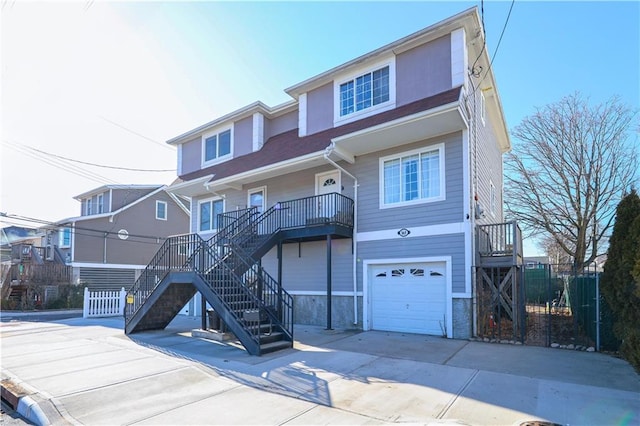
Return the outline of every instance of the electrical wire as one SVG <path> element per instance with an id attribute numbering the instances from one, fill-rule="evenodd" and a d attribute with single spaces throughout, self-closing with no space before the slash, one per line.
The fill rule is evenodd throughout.
<path id="1" fill-rule="evenodd" d="M 504 24 L 495 50 L 493 54 L 487 71 L 482 79 L 478 85 L 478 88 L 492 69 L 492 65 L 497 55 L 500 45 L 511 15 L 515 1 L 516 0 L 512 0 L 508 14 Z"/>
<path id="2" fill-rule="evenodd" d="M 173 147 L 167 144 L 158 141 L 141 134 L 126 127 L 118 123 L 106 118 L 102 116 L 98 116 L 103 120 L 130 133 L 140 137 L 146 140 L 163 147 L 163 148 L 171 150 L 172 152 L 174 151 Z"/>
<path id="3" fill-rule="evenodd" d="M 23 146 L 33 151 L 39 152 L 39 153 L 53 157 L 72 162 L 103 168 L 120 170 L 140 172 L 175 172 L 177 169 L 148 169 L 130 168 L 124 167 L 103 165 L 95 163 L 83 161 L 61 156 L 55 154 L 40 150 L 36 148 L 26 145 L 20 144 Z"/>
<path id="4" fill-rule="evenodd" d="M 49 165 L 50 165 L 60 170 L 68 172 L 92 181 L 102 184 L 120 184 L 119 182 L 78 166 L 74 165 L 70 165 L 61 160 L 48 158 L 38 153 L 35 153 L 25 148 L 21 145 L 7 140 L 3 140 L 2 144 L 13 150 Z"/>

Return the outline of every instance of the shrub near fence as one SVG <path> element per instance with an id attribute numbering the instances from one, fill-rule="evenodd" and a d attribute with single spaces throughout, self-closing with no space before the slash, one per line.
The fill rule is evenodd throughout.
<path id="1" fill-rule="evenodd" d="M 124 288 L 119 291 L 108 290 L 100 291 L 92 291 L 85 287 L 84 298 L 83 318 L 96 317 L 110 317 L 123 316 L 126 297 L 126 292 Z"/>

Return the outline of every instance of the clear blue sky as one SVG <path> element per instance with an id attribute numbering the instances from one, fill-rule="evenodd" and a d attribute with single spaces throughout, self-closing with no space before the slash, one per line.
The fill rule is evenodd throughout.
<path id="1" fill-rule="evenodd" d="M 147 169 L 175 168 L 175 152 L 162 144 L 165 140 L 257 100 L 273 105 L 289 100 L 284 89 L 333 67 L 480 3 L 476 2 L 195 2 L 189 3 L 137 2 L 96 2 L 39 3 L 7 1 L 2 3 L 2 138 L 1 211 L 52 220 L 79 214 L 79 204 L 71 197 L 104 183 L 98 177 L 90 180 L 38 160 L 15 148 L 17 144 L 88 162 Z M 507 122 L 510 129 L 539 108 L 577 90 L 598 103 L 616 94 L 633 107 L 640 107 L 640 2 L 528 2 L 516 1 L 493 66 Z M 493 56 L 512 2 L 485 2 L 484 19 L 489 53 Z M 83 166 L 116 183 L 171 183 L 174 174 L 120 172 Z"/>

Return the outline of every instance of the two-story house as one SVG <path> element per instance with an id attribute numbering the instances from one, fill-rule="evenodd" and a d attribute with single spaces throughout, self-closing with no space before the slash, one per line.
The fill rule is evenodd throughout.
<path id="1" fill-rule="evenodd" d="M 80 202 L 80 215 L 58 221 L 48 229 L 43 244 L 47 249 L 48 256 L 52 257 L 56 256 L 73 267 L 73 282 L 85 284 L 92 289 L 111 289 L 130 288 L 134 282 L 168 236 L 187 233 L 189 229 L 189 202 L 167 191 L 166 185 L 104 185 L 73 197 Z"/>
<path id="2" fill-rule="evenodd" d="M 163 327 L 175 312 L 159 314 L 153 304 L 179 305 L 196 292 L 202 294 L 252 353 L 263 353 L 267 348 L 251 328 L 252 312 L 266 310 L 267 321 L 279 325 L 286 335 L 293 333 L 291 323 L 395 331 L 467 338 L 474 334 L 474 282 L 479 256 L 475 239 L 482 239 L 483 255 L 491 254 L 496 245 L 487 231 L 477 235 L 478 225 L 502 222 L 502 155 L 511 147 L 497 86 L 492 72 L 477 8 L 473 8 L 285 89 L 293 100 L 274 107 L 257 102 L 206 123 L 168 141 L 177 148 L 179 178 L 167 191 L 191 198 L 191 231 L 199 240 L 176 242 L 187 255 L 180 265 L 149 264 L 149 276 L 132 288 L 132 302 L 127 311 L 126 332 Z M 182 295 L 172 284 L 186 286 Z M 160 275 L 170 269 L 180 276 Z M 293 305 L 293 318 L 289 318 L 288 304 Z M 184 274 L 191 267 L 196 277 Z"/>

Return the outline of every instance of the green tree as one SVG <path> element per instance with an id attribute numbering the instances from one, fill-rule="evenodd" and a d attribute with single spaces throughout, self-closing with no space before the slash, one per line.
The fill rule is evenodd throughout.
<path id="1" fill-rule="evenodd" d="M 640 290 L 640 277 L 637 272 L 637 266 L 640 261 L 640 196 L 633 190 L 622 199 L 616 210 L 615 222 L 609 244 L 607 259 L 601 279 L 601 290 L 614 315 L 614 331 L 617 337 L 622 340 L 621 353 L 636 369 L 640 371 Z"/>

